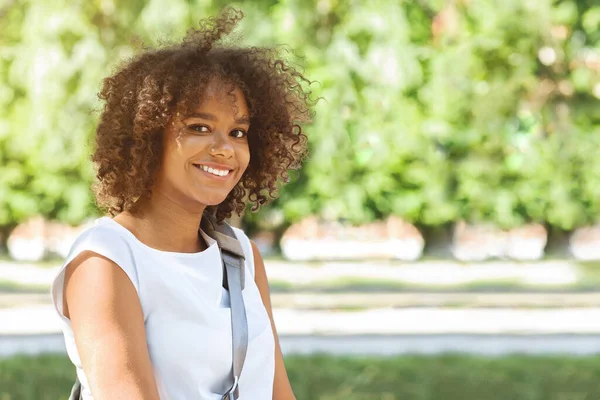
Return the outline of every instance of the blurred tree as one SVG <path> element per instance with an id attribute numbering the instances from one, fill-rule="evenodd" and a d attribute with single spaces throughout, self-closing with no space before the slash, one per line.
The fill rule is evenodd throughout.
<path id="1" fill-rule="evenodd" d="M 130 1 L 117 3 L 110 0 L 83 2 L 58 0 L 51 2 L 33 2 L 15 1 L 4 4 L 0 9 L 0 24 L 2 31 L 0 42 L 0 224 L 4 239 L 12 227 L 33 215 L 39 214 L 74 224 L 97 213 L 90 190 L 93 172 L 89 157 L 91 150 L 90 144 L 96 121 L 96 109 L 100 107 L 96 97 L 103 78 L 117 62 L 131 55 L 142 42 L 153 43 L 160 38 L 183 34 L 192 19 L 190 5 L 184 1 L 172 1 L 166 11 L 160 2 Z M 196 8 L 210 9 L 211 4 L 197 4 Z"/>
<path id="2" fill-rule="evenodd" d="M 301 63 L 313 84 L 314 96 L 324 98 L 317 104 L 315 123 L 307 129 L 311 148 L 310 159 L 276 200 L 258 215 L 247 213 L 244 221 L 253 226 L 282 227 L 310 214 L 360 223 L 394 214 L 422 226 L 442 226 L 458 219 L 493 222 L 506 228 L 532 221 L 545 222 L 565 230 L 597 220 L 600 212 L 600 163 L 595 155 L 600 118 L 600 7 L 592 0 L 451 0 L 370 2 L 355 0 L 260 0 L 234 3 L 204 0 L 172 0 L 167 8 L 160 0 L 113 0 L 33 2 L 4 0 L 0 5 L 0 225 L 4 232 L 35 213 L 74 223 L 97 213 L 89 188 L 94 176 L 89 160 L 98 104 L 96 98 L 103 77 L 118 63 L 145 44 L 180 38 L 188 27 L 226 5 L 238 6 L 247 13 L 240 30 L 247 44 L 281 45 L 282 57 Z"/>

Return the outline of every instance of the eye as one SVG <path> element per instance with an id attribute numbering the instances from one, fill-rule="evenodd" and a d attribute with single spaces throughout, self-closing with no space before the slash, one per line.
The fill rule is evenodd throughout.
<path id="1" fill-rule="evenodd" d="M 187 127 L 188 129 L 193 130 L 200 133 L 205 133 L 210 131 L 211 130 L 207 127 L 208 126 L 195 124 L 196 125 L 191 125 Z"/>
<path id="2" fill-rule="evenodd" d="M 244 130 L 238 129 L 231 131 L 231 135 L 235 137 L 236 138 L 242 138 L 246 137 L 247 133 Z"/>

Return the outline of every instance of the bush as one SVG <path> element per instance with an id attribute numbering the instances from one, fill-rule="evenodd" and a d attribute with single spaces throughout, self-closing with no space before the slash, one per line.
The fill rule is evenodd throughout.
<path id="1" fill-rule="evenodd" d="M 572 400 L 600 398 L 600 386 L 597 381 L 600 374 L 600 360 L 596 357 L 514 356 L 491 358 L 457 355 L 423 356 L 405 356 L 389 358 L 363 358 L 316 355 L 312 356 L 286 356 L 287 369 L 297 400 L 395 400 Z M 66 356 L 47 356 L 27 357 L 22 356 L 0 361 L 0 400 L 55 400 L 67 398 L 74 378 L 74 370 Z"/>
<path id="2" fill-rule="evenodd" d="M 443 226 L 458 220 L 491 222 L 506 228 L 539 221 L 564 230 L 598 221 L 600 210 L 600 162 L 595 154 L 600 128 L 600 28 L 600 7 L 592 0 L 498 0 L 445 2 L 434 0 L 348 3 L 342 1 L 294 0 L 241 2 L 237 4 L 248 14 L 242 25 L 247 44 L 288 44 L 298 54 L 283 53 L 303 65 L 307 76 L 315 80 L 314 95 L 324 98 L 317 106 L 314 125 L 307 129 L 312 153 L 305 167 L 261 216 L 246 215 L 246 223 L 253 225 L 286 225 L 313 213 L 330 220 L 345 219 L 358 224 L 394 214 L 423 227 Z M 2 43 L 0 54 L 0 232 L 35 214 L 76 223 L 96 212 L 89 189 L 93 177 L 88 158 L 98 105 L 95 97 L 102 79 L 117 62 L 141 47 L 140 41 L 152 44 L 163 38 L 179 38 L 188 26 L 230 2 L 193 2 L 173 0 L 167 14 L 160 0 L 141 2 L 95 2 L 79 8 L 64 0 L 49 3 L 13 1 L 1 7 Z"/>

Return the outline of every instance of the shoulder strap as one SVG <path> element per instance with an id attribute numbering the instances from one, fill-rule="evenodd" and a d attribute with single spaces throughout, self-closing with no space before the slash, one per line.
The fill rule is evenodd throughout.
<path id="1" fill-rule="evenodd" d="M 222 398 L 222 400 L 236 400 L 239 396 L 239 378 L 242 371 L 247 351 L 248 341 L 248 332 L 247 317 L 242 292 L 245 285 L 245 256 L 242 248 L 232 228 L 224 222 L 219 224 L 212 218 L 204 216 L 201 222 L 201 229 L 209 236 L 216 240 L 221 251 L 221 256 L 223 263 L 223 272 L 226 277 L 230 297 L 231 317 L 232 324 L 233 366 L 232 370 L 233 382 L 232 386 Z"/>

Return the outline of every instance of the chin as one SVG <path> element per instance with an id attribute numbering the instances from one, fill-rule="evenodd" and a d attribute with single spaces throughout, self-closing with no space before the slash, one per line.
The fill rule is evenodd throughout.
<path id="1" fill-rule="evenodd" d="M 216 206 L 220 204 L 226 200 L 228 194 L 224 194 L 226 195 L 219 195 L 221 196 L 216 195 L 210 196 L 203 196 L 203 198 L 197 198 L 197 201 L 202 204 L 208 206 Z"/>

